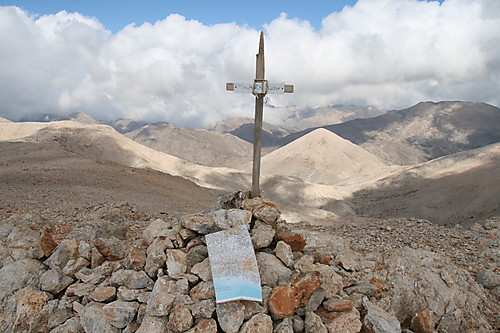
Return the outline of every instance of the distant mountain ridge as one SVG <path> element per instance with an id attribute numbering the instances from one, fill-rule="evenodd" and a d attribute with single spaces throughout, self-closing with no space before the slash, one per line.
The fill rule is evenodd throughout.
<path id="1" fill-rule="evenodd" d="M 124 135 L 135 141 L 153 149 L 178 157 L 191 162 L 209 166 L 229 166 L 251 158 L 252 150 L 252 146 L 249 142 L 244 141 L 233 135 L 202 129 L 189 129 L 178 127 L 168 123 L 156 123 L 143 126 Z"/>
<path id="2" fill-rule="evenodd" d="M 340 182 L 354 176 L 370 178 L 374 174 L 387 172 L 388 167 L 387 163 L 358 146 L 328 130 L 320 128 L 315 130 L 292 142 L 264 156 L 262 160 L 262 175 L 276 175 L 297 177 L 305 181 L 321 184 L 332 184 Z"/>
<path id="3" fill-rule="evenodd" d="M 388 161 L 398 164 L 409 164 L 427 161 L 439 157 L 492 144 L 500 141 L 500 109 L 489 104 L 473 102 L 447 101 L 445 102 L 421 102 L 407 109 L 390 111 L 385 114 L 373 118 L 357 119 L 343 123 L 321 127 L 329 130 L 350 141 L 361 146 L 372 153 Z M 314 130 L 312 128 L 286 136 L 279 141 L 279 146 L 283 146 Z"/>

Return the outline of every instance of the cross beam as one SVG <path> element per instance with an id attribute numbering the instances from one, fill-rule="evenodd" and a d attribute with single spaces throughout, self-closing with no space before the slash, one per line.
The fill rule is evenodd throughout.
<path id="1" fill-rule="evenodd" d="M 263 111 L 264 97 L 268 94 L 274 94 L 293 93 L 295 86 L 282 83 L 274 83 L 268 82 L 265 78 L 264 43 L 264 35 L 262 31 L 260 33 L 259 50 L 256 56 L 256 74 L 253 82 L 240 82 L 226 83 L 226 90 L 238 93 L 252 93 L 255 97 L 255 111 L 254 130 L 253 153 L 252 185 L 251 194 L 251 198 L 260 196 L 259 180 L 260 176 L 261 149 L 262 143 L 262 127 Z"/>

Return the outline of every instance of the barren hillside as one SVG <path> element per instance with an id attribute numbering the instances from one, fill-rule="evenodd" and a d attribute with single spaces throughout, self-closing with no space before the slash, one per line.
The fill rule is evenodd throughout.
<path id="1" fill-rule="evenodd" d="M 358 191 L 353 195 L 352 204 L 357 214 L 367 216 L 380 218 L 413 217 L 429 220 L 435 223 L 451 226 L 458 224 L 467 225 L 500 215 L 500 142 L 489 146 L 455 154 L 410 167 L 383 179 L 366 189 Z"/>
<path id="2" fill-rule="evenodd" d="M 144 145 L 191 162 L 209 166 L 227 166 L 238 165 L 242 161 L 251 159 L 252 153 L 252 147 L 250 143 L 246 142 L 231 134 L 227 134 L 201 129 L 190 129 L 178 127 L 167 123 L 154 123 L 156 124 L 147 125 L 126 134 L 126 136 Z"/>
<path id="3" fill-rule="evenodd" d="M 460 102 L 423 102 L 404 110 L 392 111 L 374 118 L 358 119 L 335 125 L 327 126 L 325 128 L 354 143 L 361 146 L 375 155 L 395 164 L 410 164 L 427 161 L 435 158 L 471 149 L 477 148 L 500 141 L 500 109 L 484 103 Z M 286 144 L 313 130 L 309 129 L 291 135 L 282 139 L 280 145 Z"/>
<path id="4" fill-rule="evenodd" d="M 262 172 L 264 176 L 280 175 L 296 177 L 308 182 L 323 184 L 333 184 L 341 182 L 351 177 L 364 178 L 372 178 L 387 171 L 388 167 L 385 162 L 361 148 L 325 129 L 318 129 L 295 141 L 264 156 L 262 160 Z"/>

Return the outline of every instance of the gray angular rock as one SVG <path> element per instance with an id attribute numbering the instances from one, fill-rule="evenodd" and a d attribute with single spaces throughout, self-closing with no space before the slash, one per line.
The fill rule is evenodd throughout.
<path id="1" fill-rule="evenodd" d="M 166 333 L 167 331 L 167 327 L 168 317 L 164 316 L 160 316 L 146 315 L 143 319 L 141 324 L 139 328 L 135 333 L 153 333 L 151 332 Z"/>
<path id="2" fill-rule="evenodd" d="M 486 288 L 491 289 L 493 289 L 500 285 L 500 275 L 494 272 L 493 270 L 489 269 L 485 269 L 483 270 L 477 274 L 476 278 L 477 282 Z"/>
<path id="3" fill-rule="evenodd" d="M 195 274 L 197 276 L 202 280 L 208 282 L 208 281 L 212 281 L 212 276 L 209 258 L 206 258 L 200 263 L 194 265 L 191 269 L 191 273 Z"/>
<path id="4" fill-rule="evenodd" d="M 263 252 L 257 252 L 256 255 L 258 265 L 261 278 L 261 283 L 268 286 L 273 287 L 277 286 L 278 284 L 285 283 L 289 281 L 292 273 L 292 271 L 284 265 L 280 259 L 271 254 Z"/>
<path id="5" fill-rule="evenodd" d="M 171 280 L 167 276 L 158 278 L 150 295 L 147 302 L 146 315 L 155 316 L 165 316 L 169 314 L 171 310 L 175 300 L 175 295 L 171 294 L 169 290 Z"/>
<path id="6" fill-rule="evenodd" d="M 282 241 L 278 241 L 275 248 L 276 257 L 278 257 L 287 267 L 292 268 L 294 263 L 293 257 L 293 253 L 290 246 L 286 242 Z"/>
<path id="7" fill-rule="evenodd" d="M 44 264 L 52 268 L 57 267 L 61 269 L 66 265 L 68 261 L 72 259 L 75 260 L 78 258 L 78 248 L 79 244 L 77 240 L 71 239 L 66 239 L 59 244 L 56 249 L 48 259 L 44 261 Z"/>
<path id="8" fill-rule="evenodd" d="M 211 233 L 223 230 L 242 225 L 246 225 L 249 230 L 252 214 L 252 213 L 248 211 L 236 209 L 232 209 L 226 210 L 223 209 L 205 214 L 196 214 L 186 215 L 181 218 L 181 223 L 183 227 L 197 232 L 203 234 Z"/>
<path id="9" fill-rule="evenodd" d="M 364 283 L 360 283 L 350 287 L 344 289 L 344 292 L 349 295 L 350 295 L 354 293 L 360 294 L 368 296 L 373 296 L 377 292 L 379 288 L 375 285 L 371 283 L 366 282 Z"/>
<path id="10" fill-rule="evenodd" d="M 275 230 L 268 224 L 256 220 L 255 225 L 250 232 L 251 236 L 251 239 L 254 249 L 259 249 L 267 247 L 272 243 L 275 234 Z"/>
<path id="11" fill-rule="evenodd" d="M 217 320 L 222 330 L 226 333 L 234 333 L 238 332 L 244 320 L 244 305 L 238 301 L 230 302 L 218 304 L 216 306 Z"/>
<path id="12" fill-rule="evenodd" d="M 211 318 L 215 310 L 216 306 L 215 299 L 205 299 L 193 303 L 193 304 L 189 305 L 189 308 L 194 318 L 198 319 L 199 318 L 204 318 L 208 319 Z"/>
<path id="13" fill-rule="evenodd" d="M 124 286 L 120 286 L 117 291 L 116 296 L 118 300 L 128 301 L 132 301 L 137 300 L 142 303 L 145 303 L 150 294 L 151 293 L 146 290 L 136 289 L 130 289 Z"/>
<path id="14" fill-rule="evenodd" d="M 240 333 L 273 333 L 273 321 L 269 315 L 263 313 L 259 313 L 251 317 L 248 321 L 243 324 L 241 328 Z"/>
<path id="15" fill-rule="evenodd" d="M 9 296 L 18 290 L 30 285 L 35 287 L 39 285 L 40 275 L 47 269 L 39 260 L 26 258 L 27 259 L 22 259 L 6 265 L 0 268 L 0 304 Z"/>
<path id="16" fill-rule="evenodd" d="M 158 269 L 162 268 L 165 264 L 166 258 L 165 250 L 168 248 L 173 248 L 173 244 L 169 239 L 159 238 L 155 238 L 152 242 L 147 249 L 146 253 L 146 260 L 145 264 L 144 269 L 149 276 L 156 279 Z"/>
<path id="17" fill-rule="evenodd" d="M 282 322 L 277 325 L 273 332 L 274 333 L 294 333 L 293 326 L 293 321 L 291 317 L 290 317 L 283 319 Z"/>
<path id="18" fill-rule="evenodd" d="M 74 312 L 72 310 L 72 305 L 70 300 L 66 297 L 62 297 L 59 301 L 57 299 L 49 301 L 49 304 L 52 303 L 54 304 L 50 311 L 50 315 L 48 319 L 47 325 L 48 329 L 52 329 L 61 325 L 67 321 L 70 318 L 74 316 Z"/>
<path id="19" fill-rule="evenodd" d="M 254 211 L 253 215 L 258 219 L 269 224 L 276 222 L 276 220 L 280 217 L 280 213 L 276 208 L 268 206 L 269 205 L 265 205 Z"/>
<path id="20" fill-rule="evenodd" d="M 144 229 L 143 233 L 143 237 L 146 241 L 149 246 L 157 236 L 158 237 L 165 236 L 171 228 L 172 227 L 172 223 L 164 221 L 165 220 L 160 219 L 156 219 L 156 220 L 150 223 L 146 229 Z"/>
<path id="21" fill-rule="evenodd" d="M 92 245 L 91 250 L 91 268 L 94 268 L 92 269 L 99 267 L 105 260 L 104 256 L 102 255 L 94 245 Z"/>
<path id="22" fill-rule="evenodd" d="M 376 333 L 401 333 L 401 326 L 397 318 L 393 315 L 388 313 L 381 308 L 375 304 L 371 302 L 365 297 L 363 300 L 363 306 L 366 312 L 366 313 L 362 321 L 363 326 L 371 332 Z"/>
<path id="23" fill-rule="evenodd" d="M 91 245 L 88 243 L 84 241 L 80 241 L 79 245 L 78 246 L 78 253 L 79 257 L 83 258 L 89 261 L 90 262 L 91 261 L 92 249 Z"/>
<path id="24" fill-rule="evenodd" d="M 75 260 L 73 259 L 69 260 L 62 270 L 63 273 L 68 276 L 74 278 L 76 273 L 82 269 L 82 268 L 90 266 L 91 262 L 86 259 L 80 257 Z"/>
<path id="25" fill-rule="evenodd" d="M 109 282 L 110 285 L 115 287 L 124 286 L 130 289 L 139 289 L 152 288 L 153 282 L 149 276 L 143 271 L 139 271 L 123 269 L 117 271 L 113 273 Z"/>
<path id="26" fill-rule="evenodd" d="M 307 311 L 316 311 L 323 301 L 325 297 L 326 293 L 325 292 L 322 288 L 319 288 L 315 290 L 309 298 L 305 309 Z"/>
<path id="27" fill-rule="evenodd" d="M 294 315 L 292 316 L 293 328 L 294 332 L 298 333 L 300 332 L 304 332 L 305 326 L 304 320 L 298 315 Z"/>
<path id="28" fill-rule="evenodd" d="M 234 209 L 218 210 L 212 213 L 213 217 L 216 227 L 216 231 L 224 230 L 243 225 L 245 225 L 249 231 L 250 229 L 250 225 L 252 217 L 252 213 L 245 210 Z"/>
<path id="29" fill-rule="evenodd" d="M 336 272 L 334 267 L 328 265 L 316 264 L 314 270 L 314 271 L 319 272 L 319 276 L 321 283 L 321 287 L 325 292 L 325 298 L 331 298 L 336 295 L 342 290 L 344 286 L 344 282 L 342 277 Z"/>
<path id="30" fill-rule="evenodd" d="M 311 311 L 307 312 L 306 312 L 304 324 L 306 333 L 328 333 L 327 329 L 323 323 L 320 316 Z"/>
<path id="31" fill-rule="evenodd" d="M 52 269 L 47 270 L 41 275 L 40 280 L 40 289 L 51 293 L 55 295 L 57 294 L 67 287 L 72 283 L 73 283 L 74 279 L 64 274 L 57 266 Z"/>
<path id="32" fill-rule="evenodd" d="M 307 255 L 304 255 L 295 262 L 294 267 L 295 269 L 305 273 L 310 272 L 315 270 L 314 258 L 312 256 L 305 254 Z"/>
<path id="33" fill-rule="evenodd" d="M 187 254 L 183 251 L 179 249 L 167 249 L 167 259 L 166 263 L 167 267 L 168 275 L 172 277 L 178 277 L 187 272 L 186 258 Z"/>
<path id="34" fill-rule="evenodd" d="M 186 258 L 186 263 L 188 266 L 188 268 L 192 268 L 196 264 L 200 263 L 208 257 L 208 250 L 206 245 L 199 244 L 201 245 L 194 245 L 193 247 L 189 248 Z"/>
<path id="35" fill-rule="evenodd" d="M 50 331 L 50 333 L 85 333 L 85 331 L 83 327 L 80 322 L 80 318 L 78 317 L 74 317 L 70 318 L 62 324 L 55 328 Z"/>
<path id="36" fill-rule="evenodd" d="M 140 305 L 136 302 L 115 301 L 105 305 L 103 308 L 103 313 L 104 317 L 109 323 L 115 327 L 120 328 L 125 328 L 128 324 L 132 322 L 137 312 L 139 306 Z"/>
<path id="37" fill-rule="evenodd" d="M 103 308 L 105 304 L 101 303 L 94 302 L 90 302 L 83 308 L 80 314 L 80 322 L 86 333 L 118 333 L 122 330 L 112 325 L 105 319 L 104 314 Z"/>
<path id="38" fill-rule="evenodd" d="M 75 296 L 82 297 L 87 295 L 93 291 L 96 287 L 96 286 L 92 284 L 82 283 L 77 282 L 75 283 L 74 283 L 68 287 L 65 293 L 68 297 Z"/>

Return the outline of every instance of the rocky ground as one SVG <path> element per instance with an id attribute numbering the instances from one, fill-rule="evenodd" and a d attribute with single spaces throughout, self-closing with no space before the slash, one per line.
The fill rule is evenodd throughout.
<path id="1" fill-rule="evenodd" d="M 500 330 L 499 221 L 494 218 L 466 229 L 460 227 L 448 228 L 417 219 L 347 219 L 330 226 L 311 225 L 307 223 L 290 224 L 281 219 L 279 207 L 267 200 L 250 200 L 242 192 L 222 198 L 214 205 L 218 196 L 184 179 L 149 170 L 132 168 L 110 162 L 100 162 L 91 156 L 45 141 L 40 143 L 18 142 L 1 142 L 0 147 L 0 322 L 1 332 L 140 332 L 271 332 L 276 333 L 311 332 L 402 332 L 409 333 L 496 332 Z M 250 231 L 260 271 L 264 302 L 242 301 L 216 305 L 204 234 L 241 224 L 246 224 Z"/>
<path id="2" fill-rule="evenodd" d="M 269 201 L 248 199 L 243 192 L 223 198 L 203 213 L 183 215 L 154 213 L 129 203 L 105 203 L 89 205 L 70 215 L 65 211 L 34 210 L 4 214 L 0 227 L 2 238 L 0 256 L 0 330 L 4 332 L 191 332 L 312 332 L 403 332 L 407 333 L 458 332 L 496 332 L 500 327 L 498 314 L 500 293 L 498 221 L 491 220 L 483 226 L 474 226 L 471 230 L 449 229 L 416 219 L 376 220 L 327 227 L 287 223 L 280 219 L 279 208 Z M 263 291 L 263 302 L 242 301 L 216 304 L 204 234 L 242 224 L 248 225 L 256 253 Z"/>

